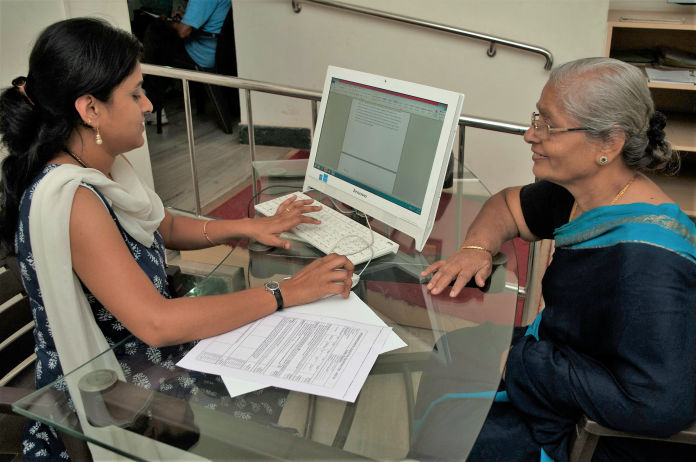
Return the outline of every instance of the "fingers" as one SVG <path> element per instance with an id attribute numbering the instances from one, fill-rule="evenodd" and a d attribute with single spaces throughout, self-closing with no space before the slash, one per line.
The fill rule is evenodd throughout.
<path id="1" fill-rule="evenodd" d="M 305 199 L 301 200 L 297 199 L 297 196 L 293 195 L 280 204 L 277 209 L 275 215 L 279 215 L 287 213 L 298 213 L 302 214 L 314 212 L 321 210 L 321 205 L 311 205 L 314 201 L 311 199 Z M 317 223 L 320 223 L 316 220 Z"/>
<path id="2" fill-rule="evenodd" d="M 317 219 L 304 215 L 300 215 L 300 220 L 298 220 L 302 223 L 306 223 L 321 224 L 321 221 Z"/>
<path id="3" fill-rule="evenodd" d="M 427 276 L 435 271 L 446 262 L 443 260 L 441 260 L 434 263 L 429 266 L 423 271 L 421 272 L 421 276 Z"/>

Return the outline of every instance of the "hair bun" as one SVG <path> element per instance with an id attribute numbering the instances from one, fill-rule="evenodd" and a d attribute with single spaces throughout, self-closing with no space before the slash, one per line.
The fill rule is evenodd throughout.
<path id="1" fill-rule="evenodd" d="M 647 131 L 647 135 L 650 146 L 659 146 L 663 144 L 666 136 L 664 129 L 666 125 L 667 120 L 665 115 L 659 111 L 655 111 L 650 119 L 649 123 L 649 127 Z"/>

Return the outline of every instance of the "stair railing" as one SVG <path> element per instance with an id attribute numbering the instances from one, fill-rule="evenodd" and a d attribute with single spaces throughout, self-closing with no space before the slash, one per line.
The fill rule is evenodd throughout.
<path id="1" fill-rule="evenodd" d="M 352 12 L 381 18 L 440 31 L 470 38 L 489 42 L 489 46 L 487 50 L 487 55 L 492 58 L 496 55 L 496 47 L 498 44 L 541 55 L 545 58 L 546 61 L 543 69 L 550 70 L 553 64 L 553 58 L 551 52 L 544 48 L 482 33 L 467 30 L 406 16 L 396 14 L 364 7 L 360 7 L 336 1 L 326 0 L 291 0 L 293 9 L 296 13 L 300 13 L 302 9 L 301 3 L 310 3 Z"/>
<path id="2" fill-rule="evenodd" d="M 256 153 L 251 93 L 253 91 L 302 99 L 310 101 L 312 113 L 312 128 L 316 125 L 318 112 L 317 103 L 321 100 L 322 92 L 271 83 L 197 71 L 151 65 L 142 63 L 141 68 L 143 74 L 180 79 L 183 85 L 183 93 L 189 155 L 195 201 L 196 216 L 201 217 L 201 209 L 198 172 L 196 160 L 189 86 L 189 82 L 197 82 L 239 89 L 244 89 L 246 96 L 245 101 L 248 125 L 250 164 L 255 163 Z M 467 116 L 460 116 L 458 123 L 459 127 L 459 144 L 458 167 L 456 173 L 458 178 L 462 178 L 464 171 L 464 154 L 465 128 L 469 127 L 522 136 L 529 126 L 513 123 Z M 258 200 L 256 171 L 252 167 L 252 183 L 253 197 Z M 535 245 L 530 246 L 528 265 L 528 275 L 533 270 L 532 263 L 535 250 Z M 517 291 L 518 296 L 524 298 L 526 294 L 526 288 L 518 284 L 517 287 L 508 287 L 508 289 Z"/>
<path id="3" fill-rule="evenodd" d="M 248 128 L 250 163 L 256 162 L 256 151 L 252 105 L 251 91 L 304 99 L 310 101 L 312 116 L 312 133 L 317 121 L 318 108 L 317 104 L 321 99 L 322 94 L 318 91 L 235 77 L 197 71 L 145 64 L 141 66 L 143 74 L 179 79 L 182 81 L 189 156 L 194 194 L 196 215 L 201 217 L 201 208 L 198 176 L 189 87 L 189 82 L 197 82 L 245 90 L 245 100 Z M 459 119 L 459 150 L 457 175 L 460 179 L 464 171 L 464 156 L 465 128 L 469 127 L 517 135 L 522 135 L 527 130 L 528 126 L 507 122 L 462 115 Z M 255 173 L 252 168 L 252 187 L 255 198 L 257 194 Z"/>

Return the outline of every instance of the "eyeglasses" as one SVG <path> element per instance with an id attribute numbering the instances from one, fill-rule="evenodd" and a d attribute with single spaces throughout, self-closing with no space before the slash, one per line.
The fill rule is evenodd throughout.
<path id="1" fill-rule="evenodd" d="M 542 140 L 547 140 L 552 133 L 556 133 L 574 131 L 582 131 L 589 130 L 589 127 L 558 128 L 552 128 L 545 122 L 541 119 L 539 113 L 533 112 L 531 118 L 531 122 L 530 126 L 534 128 L 534 132 L 535 136 Z"/>

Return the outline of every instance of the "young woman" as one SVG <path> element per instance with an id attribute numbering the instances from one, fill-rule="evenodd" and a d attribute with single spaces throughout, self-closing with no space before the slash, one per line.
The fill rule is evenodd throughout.
<path id="1" fill-rule="evenodd" d="M 273 218 L 207 221 L 169 215 L 154 192 L 141 183 L 124 153 L 143 145 L 144 117 L 153 107 L 143 93 L 139 58 L 142 45 L 131 35 L 96 19 L 78 18 L 54 23 L 41 33 L 30 55 L 28 76 L 15 79 L 0 97 L 0 135 L 9 154 L 2 164 L 2 203 L 0 211 L 0 237 L 4 248 L 17 255 L 35 319 L 37 387 L 44 386 L 133 333 L 137 339 L 115 353 L 127 377 L 130 359 L 144 356 L 154 362 L 165 362 L 184 348 L 184 343 L 226 332 L 274 312 L 278 308 L 310 302 L 332 293 L 348 297 L 353 266 L 345 257 L 333 254 L 313 262 L 277 289 L 260 287 L 226 295 L 176 299 L 169 298 L 164 265 L 164 248 L 195 249 L 223 243 L 238 237 L 249 237 L 269 245 L 289 247 L 278 235 L 300 223 L 317 223 L 303 214 L 316 209 L 303 201 L 285 201 Z M 25 459 L 64 457 L 63 448 L 52 430 L 32 422 L 26 434 Z M 138 377 L 139 384 L 157 389 L 156 379 Z"/>

